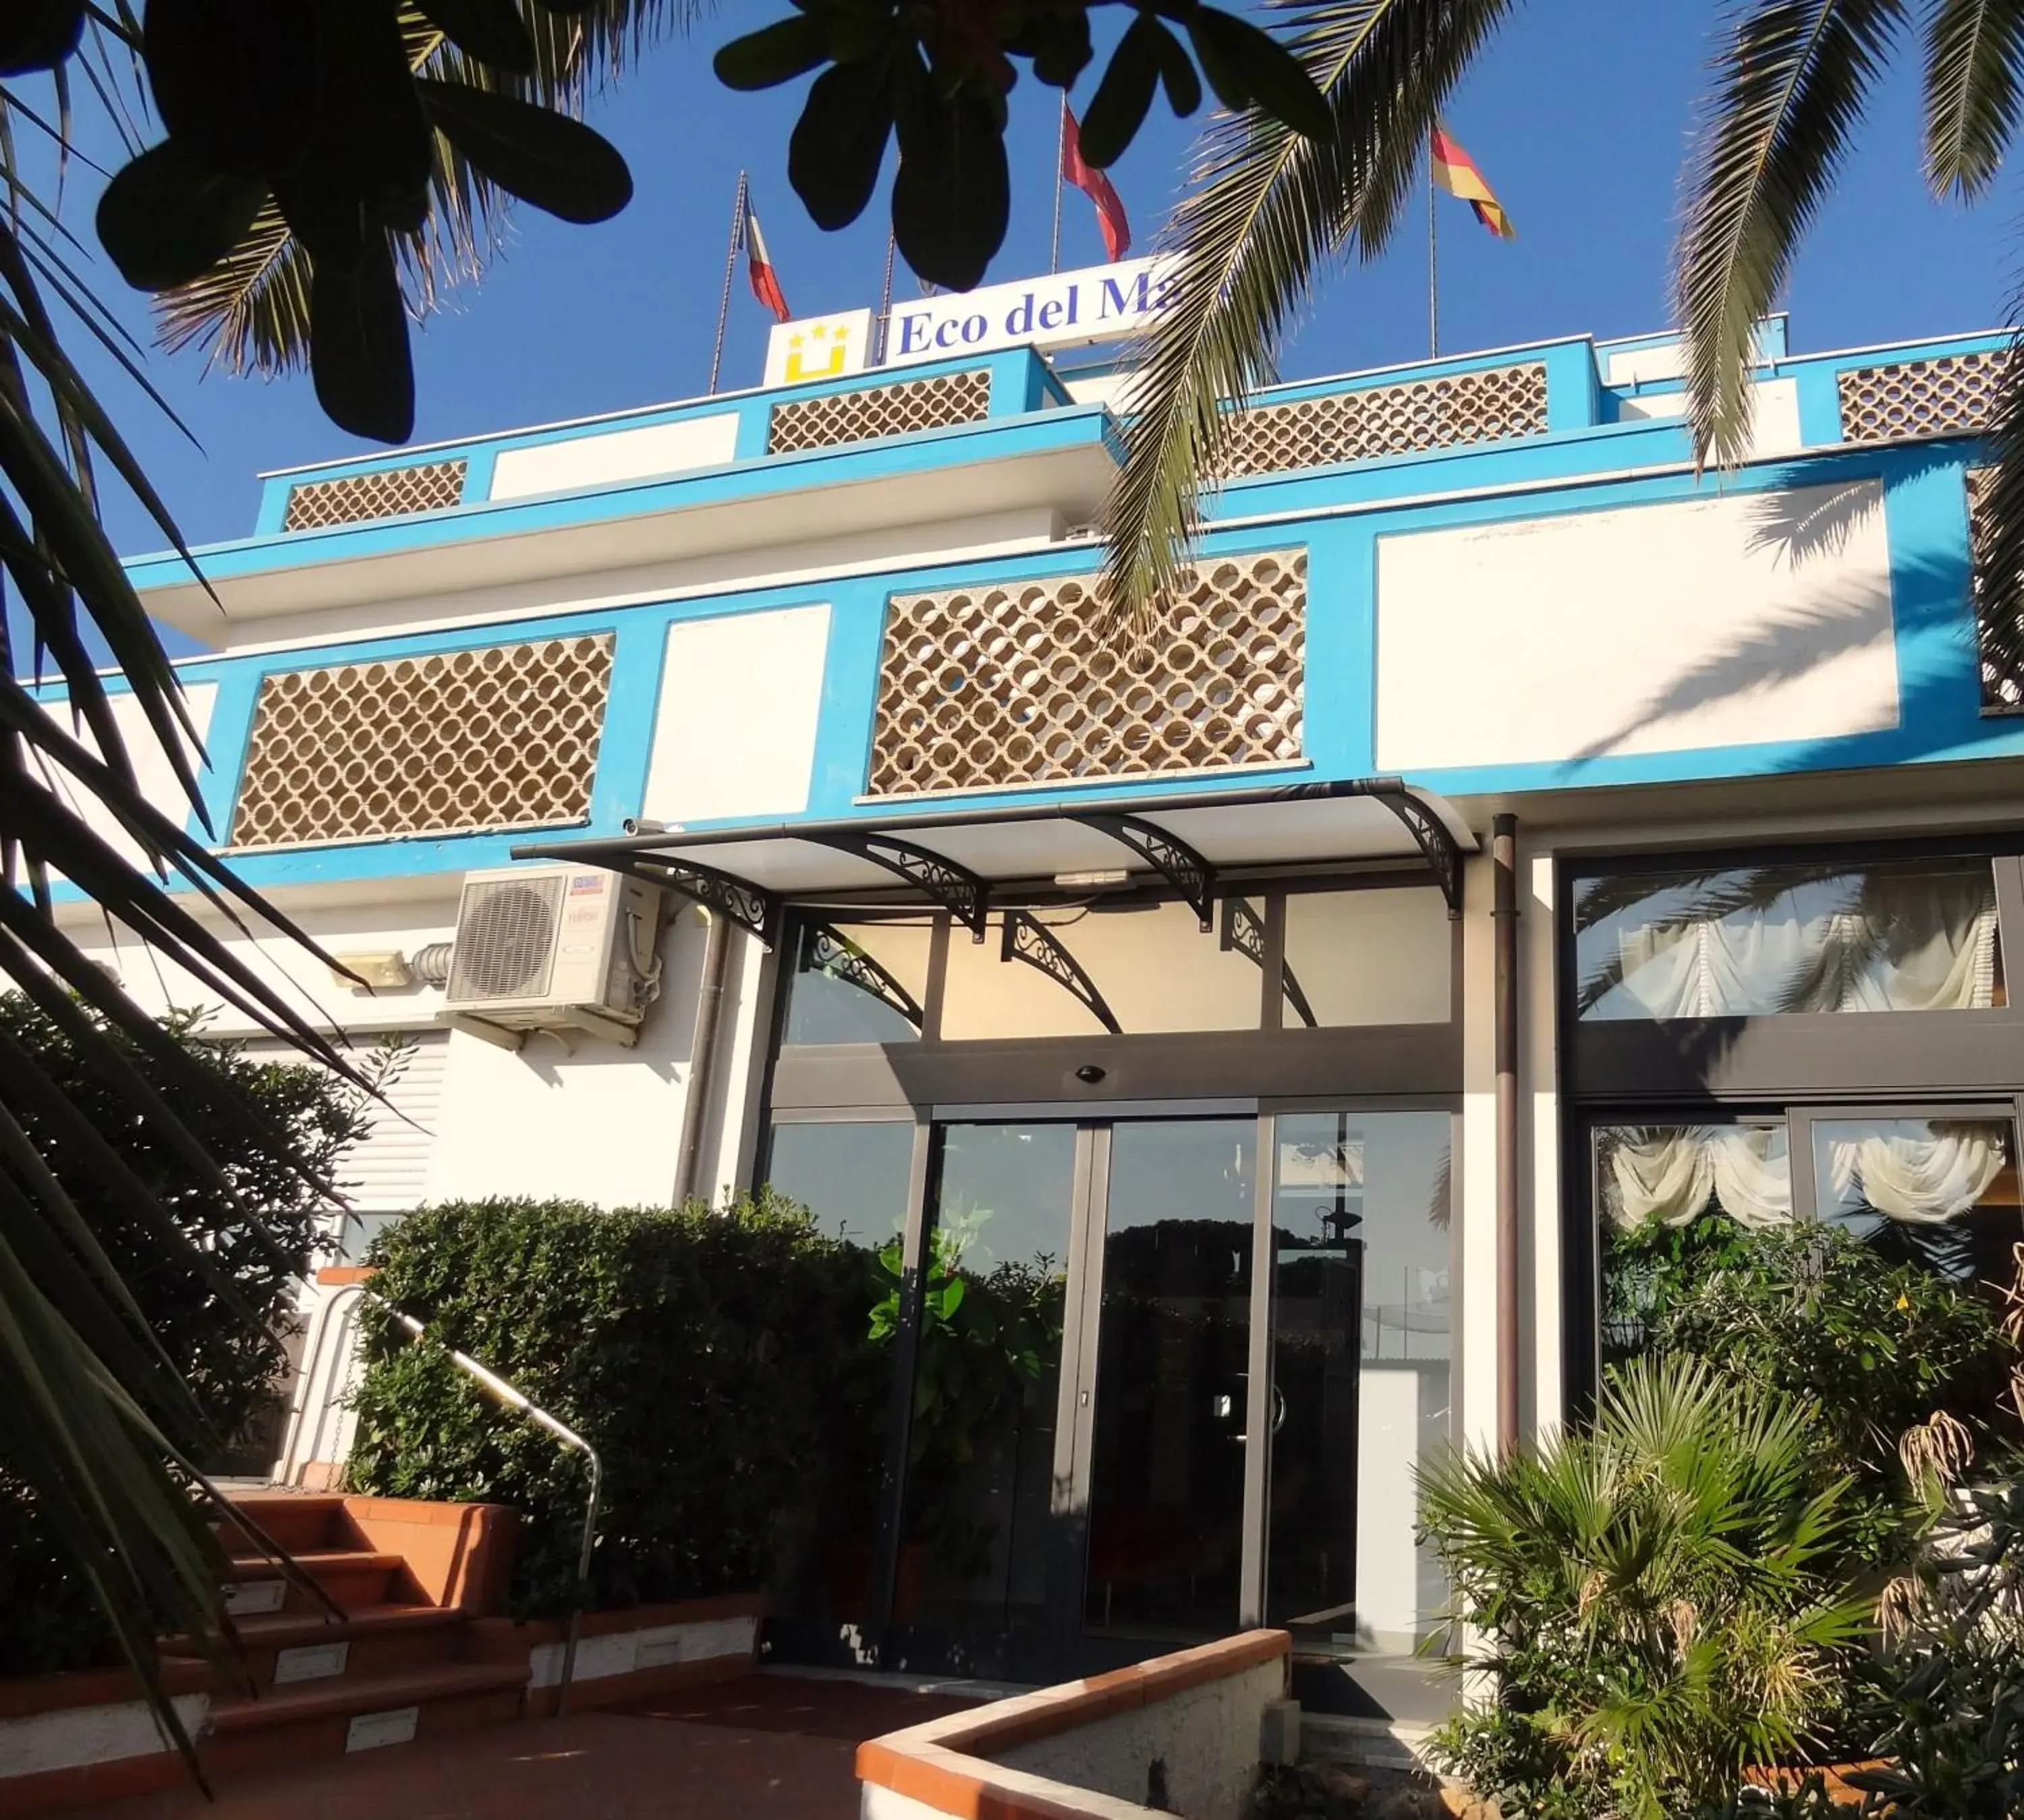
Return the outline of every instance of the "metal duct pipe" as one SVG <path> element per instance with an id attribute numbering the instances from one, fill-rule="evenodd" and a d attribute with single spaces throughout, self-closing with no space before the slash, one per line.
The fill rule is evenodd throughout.
<path id="1" fill-rule="evenodd" d="M 1516 859 L 1516 818 L 1503 813 L 1493 820 L 1493 1036 L 1495 1077 L 1495 1156 L 1498 1446 L 1507 1456 L 1517 1446 L 1520 1429 L 1519 1377 L 1520 1355 L 1519 1269 L 1518 1060 L 1518 903 Z"/>
<path id="2" fill-rule="evenodd" d="M 712 1095 L 730 950 L 731 925 L 723 915 L 698 907 L 707 931 L 691 1049 L 690 1066 L 677 1155 L 673 1203 L 679 1207 L 694 1194 L 702 1139 Z"/>

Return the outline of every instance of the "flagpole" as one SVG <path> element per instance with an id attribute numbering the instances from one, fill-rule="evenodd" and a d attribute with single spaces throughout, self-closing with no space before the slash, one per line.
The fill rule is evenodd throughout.
<path id="1" fill-rule="evenodd" d="M 1063 168 L 1062 150 L 1065 137 L 1068 103 L 1065 90 L 1062 93 L 1056 141 L 1053 192 L 1053 218 L 1050 271 L 1050 275 L 1058 273 L 1059 266 L 1062 211 Z"/>
<path id="2" fill-rule="evenodd" d="M 737 255 L 742 238 L 748 187 L 746 171 L 741 170 L 738 178 L 707 391 L 713 397 L 717 390 Z"/>
<path id="3" fill-rule="evenodd" d="M 1429 342 L 1429 360 L 1439 357 L 1436 191 L 1434 174 L 1432 133 L 1428 137 L 1427 196 L 1428 200 Z"/>
<path id="4" fill-rule="evenodd" d="M 896 235 L 889 229 L 888 245 L 886 252 L 880 304 L 877 320 L 872 364 L 884 364 L 889 322 L 895 262 Z"/>

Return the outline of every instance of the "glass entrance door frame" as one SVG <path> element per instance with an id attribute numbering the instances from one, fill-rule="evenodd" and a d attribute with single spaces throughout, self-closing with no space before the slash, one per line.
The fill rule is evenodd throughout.
<path id="1" fill-rule="evenodd" d="M 926 1659 L 909 1661 L 894 1624 L 906 1520 L 906 1481 L 941 1131 L 952 1124 L 1072 1124 L 1076 1133 L 1069 1229 L 1068 1273 L 1054 1449 L 1047 1622 L 1038 1642 L 1048 1666 L 1066 1673 L 1137 1659 L 1146 1649 L 1121 1634 L 1099 1639 L 1084 1635 L 1084 1595 L 1095 1430 L 1097 1362 L 1114 1127 L 1123 1123 L 1248 1119 L 1252 1134 L 1251 1292 L 1245 1397 L 1242 1521 L 1235 1628 L 1256 1626 L 1266 1617 L 1274 1405 L 1275 1236 L 1278 1119 L 1299 1114 L 1446 1113 L 1451 1157 L 1459 1143 L 1460 1104 L 1455 1095 L 1409 1094 L 1121 1101 L 1093 1107 L 1053 1101 L 959 1103 L 914 1108 L 911 1120 L 883 1108 L 776 1109 L 774 1124 L 911 1123 L 905 1220 L 899 1232 L 903 1277 L 867 1624 L 852 1648 L 856 1661 L 927 1668 Z M 1458 1269 L 1455 1243 L 1450 1240 L 1449 1269 Z"/>

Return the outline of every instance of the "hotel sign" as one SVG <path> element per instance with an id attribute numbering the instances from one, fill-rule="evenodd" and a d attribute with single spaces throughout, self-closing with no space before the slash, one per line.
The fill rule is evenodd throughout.
<path id="1" fill-rule="evenodd" d="M 893 306 L 884 357 L 887 366 L 915 363 L 1027 345 L 1054 348 L 1127 337 L 1152 322 L 1168 305 L 1165 287 L 1152 258 L 1144 258 L 958 293 L 941 293 Z"/>
<path id="2" fill-rule="evenodd" d="M 775 326 L 770 331 L 764 383 L 768 387 L 801 383 L 854 374 L 864 369 L 870 358 L 874 312 L 865 309 L 823 317 L 801 319 Z"/>

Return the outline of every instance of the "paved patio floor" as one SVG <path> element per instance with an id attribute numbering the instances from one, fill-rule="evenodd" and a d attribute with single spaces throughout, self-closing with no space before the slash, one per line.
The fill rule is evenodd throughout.
<path id="1" fill-rule="evenodd" d="M 727 1819 L 744 1815 L 806 1817 L 806 1820 L 856 1820 L 860 1803 L 852 1767 L 857 1741 L 972 1703 L 864 1683 L 767 1674 L 618 1709 L 508 1724 L 230 1781 L 210 1804 L 194 1789 L 178 1789 L 90 1809 L 78 1820 L 541 1820 Z"/>

